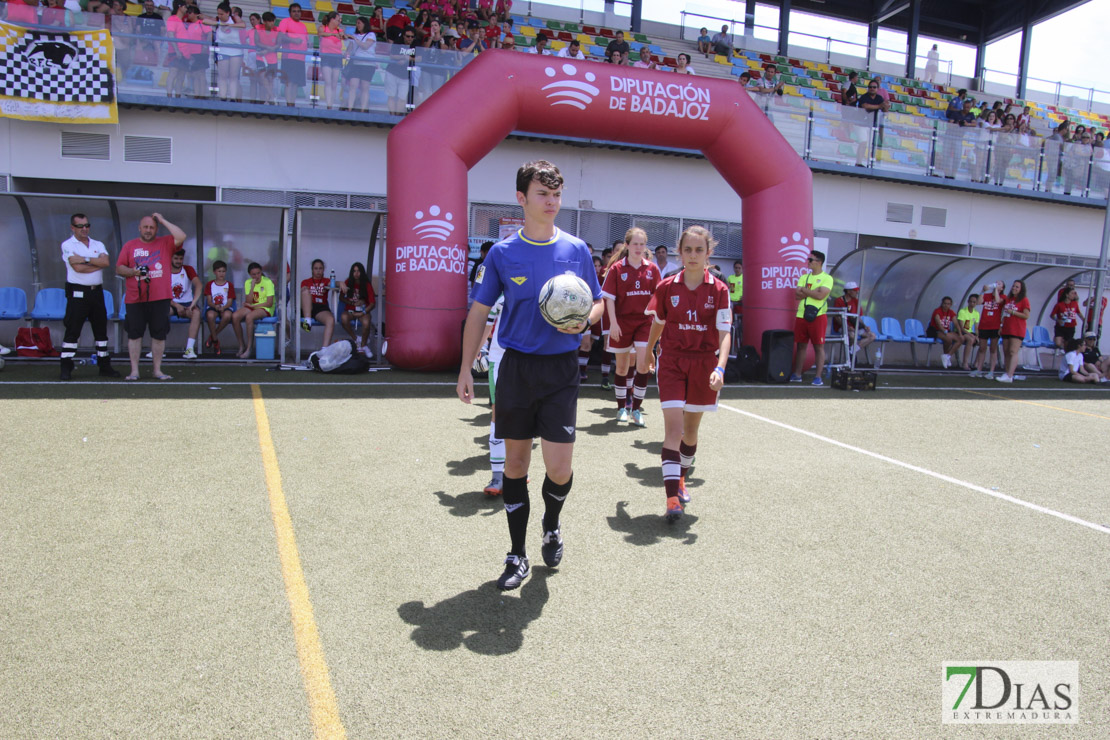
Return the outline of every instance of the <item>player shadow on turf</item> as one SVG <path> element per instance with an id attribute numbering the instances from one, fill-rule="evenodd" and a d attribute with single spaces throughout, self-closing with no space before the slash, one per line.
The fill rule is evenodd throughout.
<path id="1" fill-rule="evenodd" d="M 644 546 L 658 544 L 667 540 L 677 539 L 687 546 L 696 543 L 698 535 L 690 530 L 699 517 L 687 513 L 674 523 L 667 523 L 661 514 L 647 514 L 632 518 L 627 512 L 628 502 L 622 501 L 617 503 L 615 516 L 607 517 L 607 523 L 613 531 L 623 533 L 625 541 L 633 545 Z"/>
<path id="2" fill-rule="evenodd" d="M 490 466 L 488 454 L 481 454 L 460 460 L 451 460 L 446 462 L 446 466 L 448 470 L 448 474 L 454 476 L 470 476 L 480 471 L 488 471 Z"/>
<path id="3" fill-rule="evenodd" d="M 630 424 L 619 424 L 614 417 L 607 420 L 597 422 L 588 426 L 580 426 L 576 431 L 594 436 L 607 436 L 617 433 L 624 433 L 641 431 L 640 427 Z"/>
<path id="4" fill-rule="evenodd" d="M 447 508 L 450 514 L 457 517 L 469 517 L 477 515 L 490 516 L 495 514 L 502 509 L 501 498 L 488 495 L 481 491 L 468 492 L 452 496 L 443 491 L 437 491 L 433 494 L 438 497 L 440 504 Z"/>
<path id="5" fill-rule="evenodd" d="M 414 626 L 411 636 L 412 641 L 425 650 L 448 651 L 463 646 L 475 653 L 492 656 L 509 654 L 520 649 L 523 643 L 524 631 L 530 623 L 539 617 L 549 597 L 547 581 L 551 571 L 543 566 L 533 566 L 531 577 L 521 586 L 518 597 L 498 590 L 493 580 L 431 606 L 425 606 L 423 601 L 408 602 L 398 607 L 398 614 L 404 622 Z"/>
<path id="6" fill-rule="evenodd" d="M 663 441 L 645 441 L 641 439 L 633 440 L 633 447 L 638 450 L 646 452 L 650 454 L 654 457 L 660 457 L 662 450 Z"/>

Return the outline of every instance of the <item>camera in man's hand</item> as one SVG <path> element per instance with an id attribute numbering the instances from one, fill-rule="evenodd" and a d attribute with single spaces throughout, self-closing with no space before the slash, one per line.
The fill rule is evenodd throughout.
<path id="1" fill-rule="evenodd" d="M 145 265 L 141 265 L 137 268 L 138 274 L 138 278 L 143 281 L 149 282 L 149 268 Z"/>

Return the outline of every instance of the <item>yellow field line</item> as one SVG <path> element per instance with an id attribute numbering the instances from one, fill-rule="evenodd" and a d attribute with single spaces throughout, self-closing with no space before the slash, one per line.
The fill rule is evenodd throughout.
<path id="1" fill-rule="evenodd" d="M 309 706 L 315 738 L 345 738 L 345 731 L 340 719 L 336 698 L 330 683 L 328 671 L 296 545 L 293 528 L 282 487 L 281 477 L 264 403 L 259 385 L 252 384 L 252 394 L 265 477 L 284 581 L 291 611 L 296 647 Z"/>
<path id="2" fill-rule="evenodd" d="M 1046 404 L 1003 396 L 984 392 L 968 390 L 963 391 L 971 394 L 984 396 L 996 399 L 1011 401 L 1074 414 L 1088 416 L 1101 419 L 1110 420 L 1110 417 L 1097 414 L 1069 409 Z"/>

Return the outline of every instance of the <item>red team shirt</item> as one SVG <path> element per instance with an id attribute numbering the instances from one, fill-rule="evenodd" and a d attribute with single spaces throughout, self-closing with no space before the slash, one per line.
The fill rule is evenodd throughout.
<path id="1" fill-rule="evenodd" d="M 731 310 L 728 287 L 724 282 L 716 279 L 706 271 L 705 281 L 692 292 L 685 284 L 683 278 L 685 272 L 681 271 L 659 283 L 645 311 L 660 323 L 666 323 L 660 340 L 661 356 L 671 353 L 684 354 L 716 354 L 721 346 L 718 331 L 728 331 L 731 326 Z"/>
<path id="2" fill-rule="evenodd" d="M 979 327 L 980 330 L 997 330 L 1001 328 L 1002 318 L 1001 314 L 1002 308 L 1002 304 L 995 301 L 993 293 L 984 293 L 982 297 L 982 309 Z"/>
<path id="3" fill-rule="evenodd" d="M 1010 336 L 1024 338 L 1026 331 L 1026 326 L 1027 320 L 1017 318 L 1011 315 L 1003 317 L 1001 334 L 1005 336 Z M 1007 296 L 1005 300 L 1004 307 L 1011 312 L 1028 312 L 1031 307 L 1030 301 L 1026 298 L 1021 299 L 1021 301 L 1014 301 L 1011 297 Z"/>
<path id="4" fill-rule="evenodd" d="M 233 286 L 229 280 L 221 285 L 216 283 L 214 279 L 205 284 L 204 295 L 211 298 L 210 304 L 220 310 L 231 307 L 229 306 L 235 299 L 235 291 Z"/>
<path id="5" fill-rule="evenodd" d="M 126 280 L 125 302 L 129 304 L 140 302 L 166 300 L 172 297 L 170 273 L 172 256 L 177 249 L 172 236 L 167 235 L 155 238 L 150 242 L 144 242 L 138 238 L 130 240 L 123 246 L 117 259 L 117 266 L 122 265 L 135 269 L 144 264 L 148 269 L 149 282 L 144 282 L 140 289 L 140 281 L 132 277 Z"/>
<path id="6" fill-rule="evenodd" d="M 314 305 L 328 305 L 328 292 L 330 285 L 330 280 L 326 278 L 308 278 L 301 282 L 301 289 L 308 289 Z"/>
<path id="7" fill-rule="evenodd" d="M 1077 327 L 1080 309 L 1077 301 L 1065 302 L 1061 301 L 1056 304 L 1051 314 L 1054 317 L 1058 316 L 1064 319 L 1058 325 L 1066 327 Z"/>
<path id="8" fill-rule="evenodd" d="M 932 313 L 931 324 L 935 329 L 938 319 L 941 326 L 944 332 L 950 332 L 952 328 L 952 323 L 957 319 L 957 314 L 950 310 L 945 312 L 939 307 Z"/>
<path id="9" fill-rule="evenodd" d="M 625 257 L 613 265 L 607 273 L 602 290 L 602 298 L 614 299 L 616 314 L 622 325 L 629 320 L 636 323 L 649 320 L 645 317 L 646 310 L 661 279 L 660 271 L 655 264 L 644 260 L 638 268 L 633 267 Z"/>

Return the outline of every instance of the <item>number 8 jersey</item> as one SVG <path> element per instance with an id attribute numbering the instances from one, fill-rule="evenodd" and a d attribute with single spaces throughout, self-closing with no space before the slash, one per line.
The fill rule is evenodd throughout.
<path id="1" fill-rule="evenodd" d="M 644 313 L 654 317 L 655 323 L 666 324 L 660 342 L 663 353 L 672 352 L 683 354 L 718 353 L 720 346 L 720 337 L 717 331 L 729 331 L 731 327 L 731 311 L 728 286 L 706 271 L 705 280 L 693 291 L 684 284 L 684 271 L 680 271 L 660 282 Z"/>

